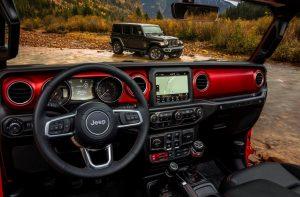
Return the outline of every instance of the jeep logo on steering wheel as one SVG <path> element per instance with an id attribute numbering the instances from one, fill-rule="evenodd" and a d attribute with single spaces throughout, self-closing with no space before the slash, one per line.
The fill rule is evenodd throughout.
<path id="1" fill-rule="evenodd" d="M 102 111 L 94 111 L 87 116 L 86 121 L 86 127 L 89 132 L 95 135 L 101 135 L 105 133 L 108 130 L 109 126 L 109 118 L 107 114 Z"/>
<path id="2" fill-rule="evenodd" d="M 90 125 L 92 126 L 97 125 L 95 126 L 100 125 L 105 125 L 106 124 L 106 120 L 100 120 L 96 121 L 94 119 Z"/>

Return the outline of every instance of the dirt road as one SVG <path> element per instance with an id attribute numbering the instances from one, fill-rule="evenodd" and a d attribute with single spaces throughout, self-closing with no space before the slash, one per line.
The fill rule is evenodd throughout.
<path id="1" fill-rule="evenodd" d="M 259 120 L 254 127 L 253 143 L 256 153 L 255 155 L 265 160 L 282 161 L 291 163 L 300 164 L 300 69 L 299 64 L 297 67 L 291 65 L 279 64 L 267 64 L 266 66 L 268 71 L 267 76 L 268 88 L 269 88 L 267 101 L 262 114 Z"/>
<path id="2" fill-rule="evenodd" d="M 253 161 L 262 160 L 270 160 L 287 162 L 300 164 L 300 77 L 300 68 L 292 65 L 288 65 L 273 63 L 267 63 L 268 75 L 268 80 L 269 92 L 267 101 L 262 114 L 254 129 L 253 142 L 253 147 L 256 153 L 252 157 Z M 38 64 L 43 63 L 45 64 L 93 62 L 135 60 L 144 61 L 148 61 L 148 58 L 135 57 L 128 53 L 120 56 L 117 56 L 106 50 L 101 51 L 97 50 L 83 49 L 66 49 L 37 47 L 21 47 L 19 56 L 8 63 L 13 64 Z M 211 59 L 209 56 L 194 55 L 192 56 L 183 56 L 179 61 L 198 61 Z"/>

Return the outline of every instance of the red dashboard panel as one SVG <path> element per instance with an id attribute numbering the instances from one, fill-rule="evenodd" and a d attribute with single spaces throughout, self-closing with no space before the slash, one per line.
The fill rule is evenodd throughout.
<path id="1" fill-rule="evenodd" d="M 192 69 L 193 77 L 193 89 L 194 99 L 215 98 L 246 94 L 258 92 L 260 88 L 256 83 L 255 78 L 258 70 L 253 68 L 205 68 L 201 69 Z M 42 89 L 46 82 L 58 73 L 33 73 L 28 75 L 21 74 L 14 76 L 9 76 L 3 79 L 2 84 L 2 92 L 3 100 L 8 107 L 18 110 L 32 110 L 34 107 L 41 93 Z M 33 90 L 33 95 L 29 102 L 22 104 L 16 104 L 9 99 L 7 92 L 10 85 L 18 81 L 22 81 L 28 83 Z M 149 101 L 151 89 L 151 84 L 149 80 L 148 71 L 145 69 L 129 69 L 124 71 L 132 77 L 132 78 L 139 77 L 146 81 L 146 89 L 144 93 L 146 100 Z M 127 86 L 123 83 L 123 91 L 118 103 L 135 103 L 136 100 Z M 208 87 L 200 91 L 197 87 L 197 77 L 201 74 L 207 75 L 208 83 Z M 108 74 L 97 72 L 88 72 L 73 76 L 76 78 L 85 78 L 109 76 Z"/>
<path id="2" fill-rule="evenodd" d="M 193 69 L 193 91 L 195 99 L 212 98 L 216 98 L 230 96 L 246 94 L 253 93 L 257 92 L 260 88 L 260 87 L 256 85 L 255 78 L 257 69 L 230 69 L 215 68 L 211 69 Z M 205 90 L 200 90 L 197 88 L 196 81 L 197 77 L 201 74 L 205 74 L 208 79 L 208 86 Z"/>
<path id="3" fill-rule="evenodd" d="M 13 77 L 8 77 L 3 80 L 2 90 L 3 100 L 7 106 L 13 109 L 20 110 L 29 110 L 33 109 L 41 93 L 43 86 L 52 78 L 56 75 L 55 73 L 45 74 L 34 73 L 25 76 L 21 74 Z M 8 87 L 15 82 L 24 82 L 30 85 L 33 90 L 33 95 L 31 99 L 27 102 L 23 104 L 19 104 L 12 102 L 9 98 L 8 93 Z M 146 89 L 144 93 L 146 99 L 149 100 L 150 94 L 151 85 L 150 84 L 147 76 L 147 72 L 143 70 L 136 69 L 134 70 L 129 70 L 125 72 L 132 77 L 139 76 L 143 77 L 146 81 Z M 128 87 L 123 82 L 123 91 L 118 103 L 134 103 L 137 101 L 134 97 L 130 92 Z M 76 78 L 81 78 L 102 77 L 109 76 L 108 74 L 97 72 L 88 72 L 86 73 L 82 73 L 73 77 Z"/>

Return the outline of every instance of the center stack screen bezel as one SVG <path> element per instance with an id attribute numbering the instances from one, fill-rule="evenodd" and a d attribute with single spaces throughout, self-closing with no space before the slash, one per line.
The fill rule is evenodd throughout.
<path id="1" fill-rule="evenodd" d="M 149 79 L 152 85 L 151 94 L 151 105 L 154 106 L 161 106 L 178 104 L 191 102 L 193 97 L 192 84 L 192 72 L 190 68 L 154 68 L 149 71 Z M 187 73 L 188 80 L 188 98 L 185 100 L 176 101 L 164 102 L 157 102 L 156 87 L 156 76 L 163 74 L 166 75 L 176 75 L 176 73 Z"/>

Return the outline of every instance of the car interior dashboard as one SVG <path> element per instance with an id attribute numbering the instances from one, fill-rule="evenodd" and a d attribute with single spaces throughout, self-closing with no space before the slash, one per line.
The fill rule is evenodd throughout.
<path id="1" fill-rule="evenodd" d="M 217 143 L 221 143 L 224 137 L 247 132 L 257 120 L 260 114 L 267 95 L 267 88 L 265 79 L 266 71 L 264 66 L 251 63 L 218 62 L 218 65 L 211 62 L 172 63 L 133 63 L 124 62 L 110 64 L 124 71 L 134 80 L 142 91 L 149 107 L 150 127 L 142 156 L 142 161 L 147 167 L 146 174 L 150 174 L 170 161 L 189 162 L 188 158 L 192 156 L 190 148 L 192 143 L 199 139 L 204 140 L 212 152 L 218 149 Z M 71 65 L 30 65 L 26 66 L 11 66 L 1 73 L 1 105 L 0 109 L 1 133 L 1 146 L 3 153 L 9 160 L 4 161 L 4 166 L 9 169 L 10 174 L 6 174 L 7 177 L 17 177 L 19 173 L 30 173 L 44 170 L 43 164 L 25 159 L 39 157 L 34 147 L 34 142 L 32 134 L 33 126 L 33 112 L 40 95 L 51 79 L 63 70 L 68 69 Z M 84 72 L 70 78 L 59 85 L 52 94 L 47 106 L 48 111 L 44 113 L 54 113 L 58 114 L 65 111 L 69 111 L 85 102 L 95 101 L 119 108 L 129 108 L 138 105 L 133 93 L 125 83 L 117 78 L 106 73 L 96 72 Z M 214 136 L 213 140 L 208 136 Z M 130 117 L 126 121 L 130 121 Z"/>

